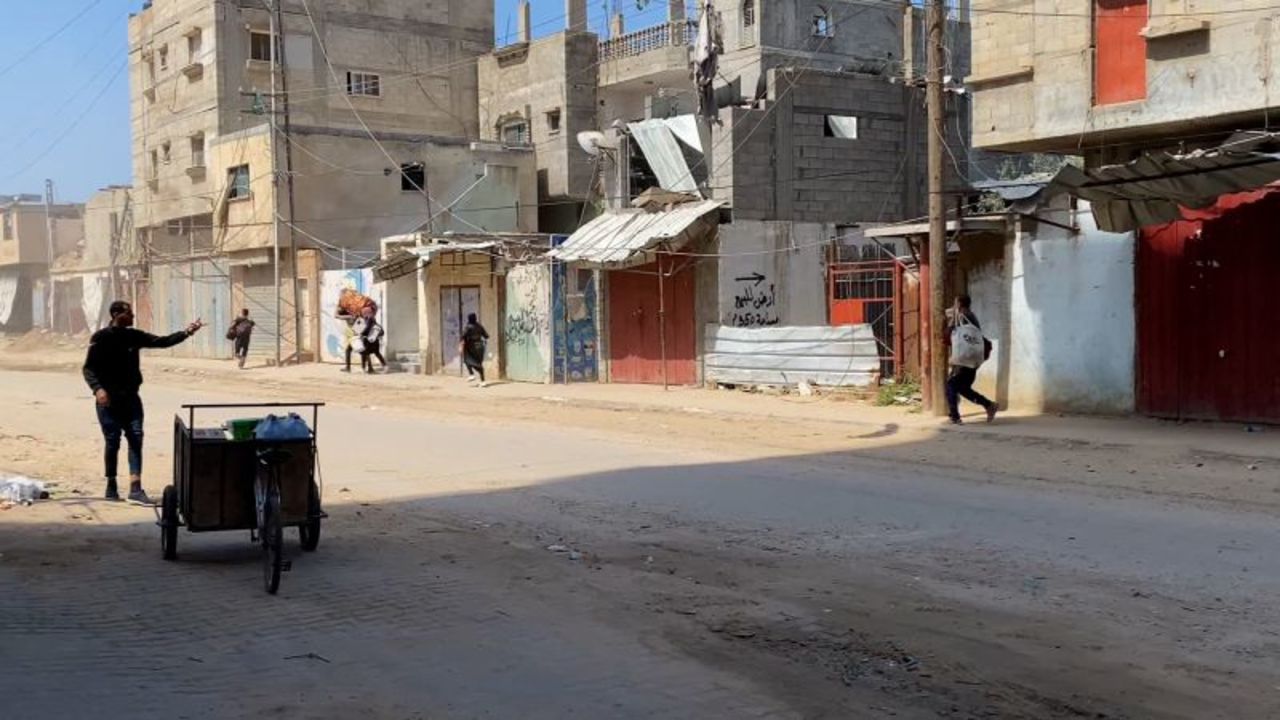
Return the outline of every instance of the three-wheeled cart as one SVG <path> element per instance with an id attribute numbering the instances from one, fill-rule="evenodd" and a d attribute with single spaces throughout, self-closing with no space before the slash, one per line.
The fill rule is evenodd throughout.
<path id="1" fill-rule="evenodd" d="M 318 548 L 323 511 L 317 459 L 316 432 L 320 403 L 183 404 L 186 417 L 176 414 L 174 428 L 174 483 L 164 489 L 158 515 L 163 559 L 176 561 L 178 528 L 185 526 L 189 532 L 248 530 L 252 541 L 261 543 L 265 591 L 274 595 L 278 590 L 282 572 L 291 568 L 283 555 L 283 528 L 298 527 L 302 549 L 309 552 Z M 296 438 L 264 440 L 250 434 L 236 437 L 221 428 L 201 429 L 196 427 L 196 411 L 243 409 L 264 410 L 310 408 L 312 424 Z"/>

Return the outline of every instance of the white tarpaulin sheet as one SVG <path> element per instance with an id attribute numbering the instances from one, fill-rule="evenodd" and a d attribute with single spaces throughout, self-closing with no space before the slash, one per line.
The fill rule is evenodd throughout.
<path id="1" fill-rule="evenodd" d="M 86 323 L 90 330 L 96 330 L 103 326 L 103 315 L 107 281 L 107 275 L 99 274 L 85 274 L 81 276 L 82 286 L 82 307 Z"/>
<path id="2" fill-rule="evenodd" d="M 830 387 L 871 385 L 880 371 L 879 345 L 870 324 L 846 326 L 738 328 L 724 326 L 708 326 L 706 334 L 705 374 L 709 381 L 725 384 L 760 385 L 795 385 L 803 381 L 814 385 Z"/>
<path id="3" fill-rule="evenodd" d="M 592 220 L 570 236 L 564 243 L 549 254 L 553 258 L 565 261 L 578 261 L 603 265 L 610 264 L 625 264 L 665 240 L 687 241 L 682 236 L 701 220 L 719 210 L 720 201 L 697 201 L 676 206 L 670 210 L 651 212 L 639 209 L 631 209 L 609 212 Z"/>
<path id="4" fill-rule="evenodd" d="M 15 269 L 0 269 L 0 325 L 7 324 L 11 317 L 16 300 L 19 283 L 19 271 Z"/>
<path id="5" fill-rule="evenodd" d="M 827 115 L 826 120 L 834 137 L 845 139 L 858 139 L 858 118 L 854 116 Z"/>
<path id="6" fill-rule="evenodd" d="M 628 124 L 628 129 L 639 146 L 645 158 L 658 180 L 661 188 L 668 191 L 700 194 L 692 172 L 685 158 L 680 139 L 666 119 L 654 119 Z M 698 148 L 701 143 L 693 143 L 691 147 Z M 687 135 L 686 129 L 682 128 L 681 135 Z M 696 138 L 696 124 L 693 129 Z"/>

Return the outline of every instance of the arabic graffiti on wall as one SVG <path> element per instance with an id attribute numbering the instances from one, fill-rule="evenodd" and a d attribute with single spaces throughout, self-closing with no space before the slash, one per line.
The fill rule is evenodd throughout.
<path id="1" fill-rule="evenodd" d="M 732 298 L 732 306 L 727 309 L 722 323 L 733 327 L 746 328 L 768 327 L 780 325 L 780 317 L 778 310 L 776 283 L 769 282 L 768 277 L 762 273 L 756 272 L 749 275 L 734 278 L 734 294 Z"/>

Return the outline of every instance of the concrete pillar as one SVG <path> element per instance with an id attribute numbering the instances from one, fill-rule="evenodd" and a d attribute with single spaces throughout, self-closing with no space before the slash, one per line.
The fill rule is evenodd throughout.
<path id="1" fill-rule="evenodd" d="M 566 12 L 567 30 L 571 32 L 585 32 L 587 29 L 587 0 L 566 0 Z"/>
<path id="2" fill-rule="evenodd" d="M 915 50 L 915 9 L 914 5 L 907 3 L 904 9 L 903 30 L 903 50 L 902 59 L 904 80 L 910 81 L 914 78 Z"/>
<path id="3" fill-rule="evenodd" d="M 617 13 L 612 18 L 610 26 L 610 38 L 616 38 L 626 34 L 625 25 L 625 16 L 621 13 Z"/>
<path id="4" fill-rule="evenodd" d="M 518 23 L 517 42 L 522 43 L 529 43 L 531 40 L 531 6 L 529 0 L 521 0 L 517 8 L 518 18 Z"/>
<path id="5" fill-rule="evenodd" d="M 669 10 L 668 15 L 669 21 L 673 23 L 684 22 L 686 19 L 686 5 L 685 0 L 669 0 Z"/>

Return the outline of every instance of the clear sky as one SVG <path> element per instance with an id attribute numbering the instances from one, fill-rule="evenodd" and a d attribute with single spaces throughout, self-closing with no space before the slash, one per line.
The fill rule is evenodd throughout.
<path id="1" fill-rule="evenodd" d="M 96 189 L 112 184 L 127 184 L 131 181 L 127 62 L 127 16 L 141 7 L 141 0 L 2 0 L 6 17 L 0 24 L 0 196 L 21 193 L 42 193 L 45 178 L 53 179 L 58 200 L 85 201 Z M 668 0 L 612 0 L 615 11 L 625 13 L 629 31 L 662 21 Z M 564 0 L 532 0 L 534 35 L 557 32 L 564 24 Z M 515 34 L 517 0 L 495 0 L 495 32 L 499 45 Z M 605 25 L 607 0 L 589 0 L 591 27 L 600 33 Z"/>

